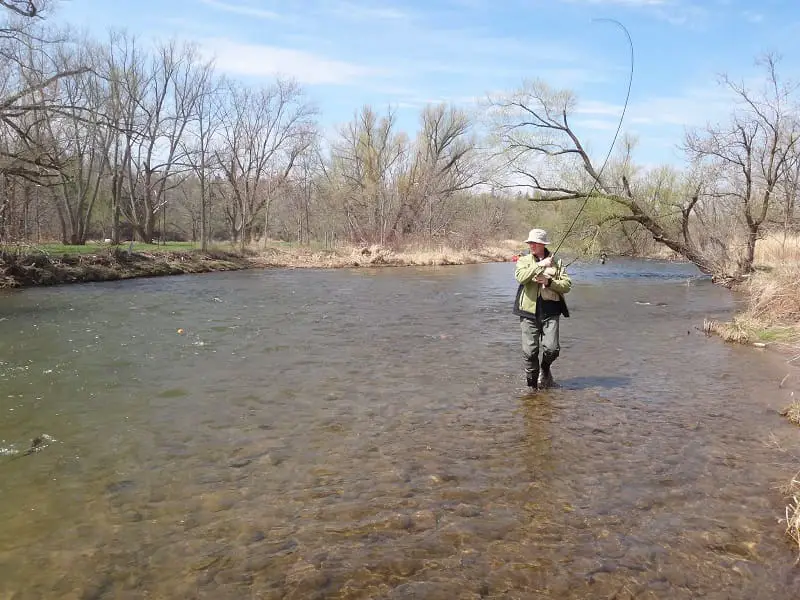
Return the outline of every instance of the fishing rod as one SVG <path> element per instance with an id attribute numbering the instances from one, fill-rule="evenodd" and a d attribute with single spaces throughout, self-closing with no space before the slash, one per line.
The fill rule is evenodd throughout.
<path id="1" fill-rule="evenodd" d="M 596 191 L 609 160 L 620 132 L 629 102 L 631 91 L 634 72 L 634 48 L 631 36 L 627 29 L 620 21 L 610 18 L 594 18 L 591 22 L 609 22 L 620 27 L 625 34 L 627 38 L 630 51 L 630 69 L 626 96 L 621 115 L 613 138 L 607 154 L 590 190 L 585 196 L 583 203 L 569 227 L 556 247 L 552 254 L 556 254 L 573 229 L 592 195 Z"/>

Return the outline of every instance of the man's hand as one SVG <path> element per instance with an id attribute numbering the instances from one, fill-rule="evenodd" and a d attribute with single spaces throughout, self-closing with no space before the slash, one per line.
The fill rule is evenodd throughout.
<path id="1" fill-rule="evenodd" d="M 550 277 L 544 275 L 540 275 L 536 277 L 535 276 L 534 281 L 539 284 L 546 284 L 550 278 Z"/>
<path id="2" fill-rule="evenodd" d="M 537 265 L 541 267 L 547 267 L 551 266 L 552 262 L 552 255 L 550 255 L 540 261 L 537 262 Z"/>

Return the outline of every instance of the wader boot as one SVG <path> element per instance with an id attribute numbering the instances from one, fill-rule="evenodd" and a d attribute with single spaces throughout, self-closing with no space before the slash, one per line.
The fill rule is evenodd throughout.
<path id="1" fill-rule="evenodd" d="M 540 389 L 545 389 L 555 387 L 555 383 L 551 372 L 550 363 L 543 362 L 541 366 L 541 371 L 539 375 L 538 381 L 538 385 Z"/>
<path id="2" fill-rule="evenodd" d="M 535 372 L 526 372 L 526 380 L 528 388 L 532 391 L 538 390 L 539 375 Z"/>

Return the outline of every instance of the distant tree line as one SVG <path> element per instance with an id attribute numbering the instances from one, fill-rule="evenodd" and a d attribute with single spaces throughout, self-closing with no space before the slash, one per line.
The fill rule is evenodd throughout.
<path id="1" fill-rule="evenodd" d="M 737 99 L 729 121 L 687 134 L 685 168 L 642 169 L 634 163 L 635 142 L 628 137 L 604 170 L 587 151 L 570 120 L 578 100 L 568 91 L 553 90 L 541 81 L 529 82 L 474 112 L 443 104 L 426 106 L 420 111 L 418 133 L 412 137 L 398 127 L 395 113 L 364 105 L 333 139 L 324 139 L 313 102 L 296 82 L 278 79 L 261 86 L 249 86 L 218 74 L 194 47 L 167 40 L 146 51 L 135 36 L 111 31 L 104 40 L 80 38 L 41 19 L 46 7 L 37 0 L 0 0 L 7 17 L 0 35 L 0 244 L 57 240 L 67 244 L 83 244 L 90 240 L 194 240 L 201 248 L 222 240 L 244 247 L 260 240 L 283 239 L 307 244 L 331 239 L 360 244 L 402 244 L 411 241 L 439 241 L 470 248 L 493 239 L 518 236 L 536 222 L 557 231 L 576 224 L 565 246 L 585 253 L 651 254 L 661 245 L 723 280 L 741 278 L 752 270 L 755 244 L 767 229 L 798 230 L 797 193 L 800 180 L 799 124 L 795 88 L 780 78 L 775 57 L 764 58 L 765 88 L 753 91 L 725 78 L 722 83 Z"/>

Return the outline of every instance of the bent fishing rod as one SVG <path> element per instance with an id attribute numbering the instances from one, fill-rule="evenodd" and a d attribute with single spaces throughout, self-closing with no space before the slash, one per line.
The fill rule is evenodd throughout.
<path id="1" fill-rule="evenodd" d="M 594 180 L 592 187 L 585 196 L 582 204 L 569 227 L 562 237 L 552 254 L 556 254 L 575 226 L 580 216 L 586 207 L 589 200 L 598 188 L 604 171 L 607 165 L 614 148 L 622 126 L 629 102 L 631 91 L 634 72 L 634 48 L 631 36 L 627 29 L 620 21 L 610 18 L 597 18 L 592 20 L 593 23 L 600 22 L 609 22 L 618 26 L 625 34 L 628 42 L 630 54 L 630 66 L 627 90 L 622 112 L 616 130 L 602 166 Z M 575 258 L 570 264 L 579 259 Z"/>

